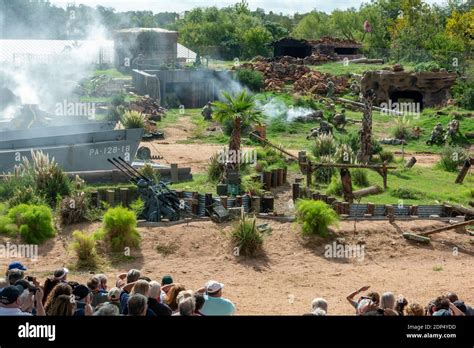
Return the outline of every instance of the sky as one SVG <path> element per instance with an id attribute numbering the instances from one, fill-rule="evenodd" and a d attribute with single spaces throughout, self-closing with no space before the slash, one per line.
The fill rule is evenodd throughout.
<path id="1" fill-rule="evenodd" d="M 198 7 L 206 7 L 210 6 L 225 7 L 239 2 L 239 0 L 174 0 L 176 1 L 164 0 L 69 0 L 50 0 L 51 3 L 63 7 L 70 3 L 82 4 L 94 7 L 98 5 L 115 8 L 118 12 L 132 10 L 150 10 L 154 12 L 183 12 Z M 335 9 L 346 9 L 352 7 L 358 8 L 362 2 L 369 2 L 369 0 L 364 1 L 360 0 L 247 0 L 251 9 L 263 8 L 267 12 L 272 11 L 276 13 L 303 13 L 312 11 L 314 8 L 328 13 Z M 446 0 L 425 0 L 425 2 L 432 3 L 444 3 Z"/>

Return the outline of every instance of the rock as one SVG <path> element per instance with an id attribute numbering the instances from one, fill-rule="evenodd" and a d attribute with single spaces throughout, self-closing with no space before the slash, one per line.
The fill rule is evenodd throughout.
<path id="1" fill-rule="evenodd" d="M 395 64 L 396 65 L 393 65 L 392 69 L 395 73 L 396 72 L 404 71 L 404 69 L 402 65 L 400 64 Z"/>

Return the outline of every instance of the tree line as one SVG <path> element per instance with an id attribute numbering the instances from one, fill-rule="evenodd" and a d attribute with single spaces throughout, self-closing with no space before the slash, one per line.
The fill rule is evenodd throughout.
<path id="1" fill-rule="evenodd" d="M 343 10 L 336 9 L 329 14 L 316 9 L 310 13 L 289 15 L 259 9 L 252 11 L 245 0 L 224 8 L 210 7 L 193 9 L 182 14 L 172 12 L 154 13 L 150 11 L 138 11 L 118 12 L 111 7 L 98 6 L 94 8 L 83 5 L 71 5 L 66 8 L 57 7 L 44 0 L 0 0 L 0 38 L 9 39 L 84 39 L 96 34 L 90 30 L 100 24 L 106 29 L 106 35 L 110 38 L 113 30 L 131 27 L 158 27 L 179 31 L 179 42 L 202 55 L 228 60 L 238 58 L 243 60 L 259 55 L 268 56 L 272 53 L 271 44 L 276 40 L 290 36 L 302 39 L 317 39 L 323 36 L 333 36 L 362 42 L 365 52 L 375 56 L 387 51 L 394 52 L 399 60 L 422 61 L 433 59 L 450 59 L 453 53 L 472 52 L 474 39 L 474 0 L 449 0 L 446 5 L 429 4 L 419 0 L 373 0 L 369 3 L 363 3 L 360 7 Z"/>

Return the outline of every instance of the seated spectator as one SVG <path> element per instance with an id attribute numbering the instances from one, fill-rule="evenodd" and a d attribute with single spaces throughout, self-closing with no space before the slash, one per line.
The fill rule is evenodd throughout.
<path id="1" fill-rule="evenodd" d="M 103 293 L 107 293 L 107 281 L 108 279 L 106 275 L 102 274 L 97 274 L 96 276 L 99 280 L 100 284 L 99 287 L 99 291 Z"/>
<path id="2" fill-rule="evenodd" d="M 47 315 L 51 315 L 51 311 L 55 301 L 58 296 L 63 295 L 67 295 L 71 299 L 72 292 L 72 288 L 69 284 L 65 283 L 58 283 L 51 291 L 49 294 L 47 299 L 46 299 L 44 308 Z"/>
<path id="3" fill-rule="evenodd" d="M 74 301 L 71 301 L 71 297 L 63 294 L 56 297 L 54 302 L 49 309 L 48 314 L 48 316 L 73 316 L 76 307 Z"/>
<path id="4" fill-rule="evenodd" d="M 409 305 L 408 305 L 406 309 L 406 315 L 409 316 L 425 316 L 425 311 L 423 307 L 419 304 L 417 303 L 413 303 Z"/>
<path id="5" fill-rule="evenodd" d="M 205 303 L 205 299 L 203 294 L 198 292 L 196 292 L 194 293 L 195 305 L 195 315 L 200 316 L 204 316 L 204 314 L 202 314 L 201 310 Z"/>
<path id="6" fill-rule="evenodd" d="M 16 282 L 20 280 L 24 279 L 24 273 L 22 270 L 16 269 L 12 269 L 8 271 L 7 272 L 7 279 L 9 283 L 9 285 L 15 285 Z"/>
<path id="7" fill-rule="evenodd" d="M 180 292 L 185 290 L 185 288 L 182 284 L 176 283 L 171 286 L 168 291 L 166 295 L 166 297 L 164 301 L 166 305 L 167 305 L 171 308 L 173 312 L 177 312 L 178 308 L 178 306 L 177 297 Z"/>
<path id="8" fill-rule="evenodd" d="M 150 284 L 150 289 L 148 299 L 148 308 L 152 310 L 157 316 L 171 316 L 172 312 L 171 308 L 165 304 L 161 303 L 160 304 L 161 288 L 161 284 L 153 280 Z"/>
<path id="9" fill-rule="evenodd" d="M 381 295 L 380 305 L 375 308 L 374 309 L 375 303 L 369 304 L 369 308 L 367 310 L 364 315 L 371 316 L 397 316 L 398 314 L 395 309 L 396 303 L 394 294 L 390 292 L 387 292 Z"/>
<path id="10" fill-rule="evenodd" d="M 125 314 L 128 302 L 129 294 L 135 283 L 139 279 L 141 275 L 139 270 L 132 269 L 127 272 L 129 273 L 119 275 L 117 282 L 117 287 L 122 289 L 120 297 L 121 309 L 121 313 Z"/>
<path id="11" fill-rule="evenodd" d="M 403 316 L 404 314 L 404 310 L 408 303 L 408 302 L 404 296 L 402 295 L 400 295 L 396 303 L 395 310 L 398 314 L 398 315 Z"/>
<path id="12" fill-rule="evenodd" d="M 161 291 L 160 302 L 163 303 L 164 303 L 166 296 L 167 293 L 173 284 L 173 279 L 170 275 L 166 275 L 162 277 L 161 286 Z"/>
<path id="13" fill-rule="evenodd" d="M 135 282 L 133 287 L 130 293 L 130 297 L 131 296 L 139 294 L 144 296 L 148 299 L 149 298 L 150 288 L 150 284 L 145 280 L 137 280 L 139 281 Z M 152 309 L 150 309 L 147 305 L 147 309 L 146 316 L 156 316 Z M 123 312 L 124 316 L 128 314 L 128 308 L 125 308 Z"/>
<path id="14" fill-rule="evenodd" d="M 122 314 L 121 310 L 120 297 L 121 291 L 119 288 L 115 287 L 108 292 L 108 302 L 103 303 L 106 304 L 110 304 L 114 305 L 118 308 L 119 312 L 119 314 Z"/>
<path id="15" fill-rule="evenodd" d="M 94 307 L 98 306 L 100 304 L 105 303 L 108 299 L 107 292 L 102 290 L 101 289 L 101 280 L 96 275 L 95 277 L 91 277 L 89 281 L 87 282 L 87 286 L 90 290 L 92 294 L 92 301 L 91 305 Z"/>
<path id="16" fill-rule="evenodd" d="M 147 312 L 148 307 L 147 304 L 147 297 L 144 296 L 140 294 L 134 294 L 136 295 L 131 295 L 128 300 L 127 307 L 128 315 L 131 316 L 145 316 Z"/>
<path id="17" fill-rule="evenodd" d="M 25 272 L 23 271 L 27 271 L 27 269 L 21 262 L 15 261 L 10 263 L 7 269 L 7 273 L 8 275 L 8 271 L 16 269 Z"/>
<path id="18" fill-rule="evenodd" d="M 321 316 L 325 316 L 327 313 L 327 311 L 328 305 L 326 300 L 322 298 L 315 298 L 312 302 L 312 313 L 315 315 Z"/>
<path id="19" fill-rule="evenodd" d="M 194 297 L 183 296 L 180 300 L 178 306 L 178 313 L 175 315 L 184 316 L 195 316 L 195 309 L 196 307 Z"/>
<path id="20" fill-rule="evenodd" d="M 92 294 L 90 290 L 87 286 L 83 285 L 78 285 L 73 289 L 73 293 L 76 305 L 75 311 L 74 312 L 74 316 L 83 316 L 88 315 L 86 316 L 92 315 L 93 309 L 91 304 L 92 298 Z"/>
<path id="21" fill-rule="evenodd" d="M 120 315 L 119 306 L 117 306 L 111 303 L 103 303 L 98 310 L 94 312 L 93 316 L 118 316 Z"/>
<path id="22" fill-rule="evenodd" d="M 11 286 L 11 285 L 2 289 L 0 293 L 0 316 L 30 316 L 33 314 L 30 312 L 26 312 L 21 310 L 22 305 L 20 296 L 26 291 L 30 292 L 20 285 L 16 286 Z M 45 316 L 45 311 L 43 307 L 41 299 L 42 299 L 43 293 L 42 289 L 38 287 L 38 290 L 34 293 L 33 297 L 33 301 L 35 304 L 36 315 L 41 316 Z M 26 307 L 30 307 L 25 304 L 24 305 Z"/>
<path id="23" fill-rule="evenodd" d="M 367 291 L 371 286 L 364 286 L 359 289 L 348 295 L 346 298 L 349 302 L 356 310 L 356 315 L 360 315 L 364 314 L 371 306 L 379 306 L 380 297 L 377 292 L 370 292 L 365 296 L 361 296 L 357 301 L 353 298 L 362 292 Z"/>
<path id="24" fill-rule="evenodd" d="M 49 296 L 49 294 L 56 285 L 63 282 L 66 282 L 68 271 L 68 269 L 64 268 L 60 268 L 54 272 L 52 276 L 47 278 L 44 284 L 44 292 L 43 303 L 44 305 L 46 301 Z"/>
<path id="25" fill-rule="evenodd" d="M 233 315 L 236 310 L 235 305 L 229 300 L 222 297 L 222 294 L 224 285 L 216 281 L 210 280 L 212 281 L 207 282 L 205 288 L 198 291 L 202 292 L 205 291 L 206 294 L 204 295 L 205 303 L 201 310 L 202 314 L 209 316 L 213 315 L 222 316 Z"/>
<path id="26" fill-rule="evenodd" d="M 447 296 L 450 301 L 451 302 L 466 315 L 469 316 L 474 316 L 474 309 L 466 304 L 458 298 L 457 294 L 453 292 L 448 292 L 446 296 Z"/>

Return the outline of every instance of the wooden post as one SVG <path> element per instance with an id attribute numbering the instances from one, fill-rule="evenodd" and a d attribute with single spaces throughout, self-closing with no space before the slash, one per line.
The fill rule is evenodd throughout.
<path id="1" fill-rule="evenodd" d="M 350 209 L 350 203 L 348 202 L 342 202 L 342 214 L 347 215 L 349 215 Z"/>
<path id="2" fill-rule="evenodd" d="M 292 197 L 294 202 L 296 202 L 296 200 L 300 198 L 300 187 L 299 183 L 294 183 L 292 186 Z"/>
<path id="3" fill-rule="evenodd" d="M 282 186 L 284 184 L 283 177 L 283 170 L 284 169 L 281 168 L 277 169 L 278 180 L 277 178 L 277 180 L 278 186 Z"/>
<path id="4" fill-rule="evenodd" d="M 288 168 L 286 167 L 284 167 L 283 170 L 283 179 L 282 183 L 285 184 L 287 183 L 287 172 Z"/>
<path id="5" fill-rule="evenodd" d="M 410 216 L 417 216 L 418 214 L 418 207 L 417 205 L 413 205 L 411 206 L 410 207 Z"/>
<path id="6" fill-rule="evenodd" d="M 205 196 L 205 215 L 208 216 L 210 215 L 209 212 L 212 209 L 213 203 L 212 193 L 206 193 Z"/>
<path id="7" fill-rule="evenodd" d="M 364 188 L 353 192 L 353 196 L 354 198 L 358 198 L 363 197 L 369 195 L 376 194 L 380 193 L 381 189 L 377 186 L 369 186 L 371 187 Z"/>
<path id="8" fill-rule="evenodd" d="M 106 200 L 108 204 L 112 207 L 115 206 L 115 190 L 107 190 L 106 193 Z"/>
<path id="9" fill-rule="evenodd" d="M 311 162 L 312 161 L 308 161 L 306 176 L 307 176 L 307 187 L 310 187 L 312 183 L 312 178 L 313 166 Z"/>
<path id="10" fill-rule="evenodd" d="M 177 183 L 179 181 L 178 164 L 174 164 L 174 163 L 170 165 L 171 173 L 171 180 L 173 183 Z"/>
<path id="11" fill-rule="evenodd" d="M 352 185 L 350 173 L 349 169 L 345 168 L 341 168 L 340 170 L 341 180 L 343 188 L 344 193 L 343 193 L 345 201 L 352 203 L 354 197 L 352 191 Z"/>
<path id="12" fill-rule="evenodd" d="M 193 199 L 191 205 L 192 213 L 196 215 L 198 214 L 199 206 L 199 193 L 197 192 L 193 192 L 192 197 Z"/>
<path id="13" fill-rule="evenodd" d="M 388 172 L 386 164 L 388 163 L 384 162 L 383 165 L 382 171 L 383 181 L 384 189 L 387 189 L 388 186 L 387 181 Z"/>
<path id="14" fill-rule="evenodd" d="M 465 177 L 469 171 L 471 166 L 471 159 L 467 159 L 464 164 L 456 179 L 455 183 L 458 184 L 462 184 L 464 180 Z"/>
<path id="15" fill-rule="evenodd" d="M 99 207 L 99 203 L 100 201 L 99 196 L 99 192 L 97 191 L 93 191 L 89 194 L 91 194 L 91 205 L 94 207 Z"/>
<path id="16" fill-rule="evenodd" d="M 227 208 L 227 203 L 228 197 L 226 196 L 221 196 L 220 199 L 221 204 L 226 210 Z"/>
<path id="17" fill-rule="evenodd" d="M 263 177 L 264 189 L 266 190 L 270 190 L 272 182 L 272 173 L 268 171 L 264 171 L 263 173 Z"/>
<path id="18" fill-rule="evenodd" d="M 235 207 L 241 207 L 242 205 L 242 196 L 238 195 L 236 197 L 235 203 Z"/>
<path id="19" fill-rule="evenodd" d="M 261 212 L 261 197 L 257 196 L 252 196 L 251 201 L 252 211 L 257 214 Z"/>
<path id="20" fill-rule="evenodd" d="M 394 215 L 394 207 L 391 205 L 385 205 L 385 214 L 389 219 L 390 222 L 393 222 L 395 218 Z"/>
<path id="21" fill-rule="evenodd" d="M 411 168 L 416 164 L 417 160 L 415 157 L 413 157 L 407 162 L 406 167 L 407 168 Z"/>
<path id="22" fill-rule="evenodd" d="M 128 207 L 129 205 L 129 189 L 127 188 L 120 188 L 119 193 L 120 197 L 120 201 L 121 203 L 124 207 Z"/>
<path id="23" fill-rule="evenodd" d="M 367 214 L 371 216 L 375 215 L 374 214 L 375 209 L 375 205 L 372 203 L 368 203 L 367 208 Z"/>
<path id="24" fill-rule="evenodd" d="M 271 172 L 271 187 L 273 188 L 278 186 L 278 173 L 277 169 L 273 169 Z"/>
<path id="25" fill-rule="evenodd" d="M 270 194 L 271 195 L 265 195 L 263 198 L 263 204 L 264 212 L 273 212 L 274 208 L 274 196 Z"/>

